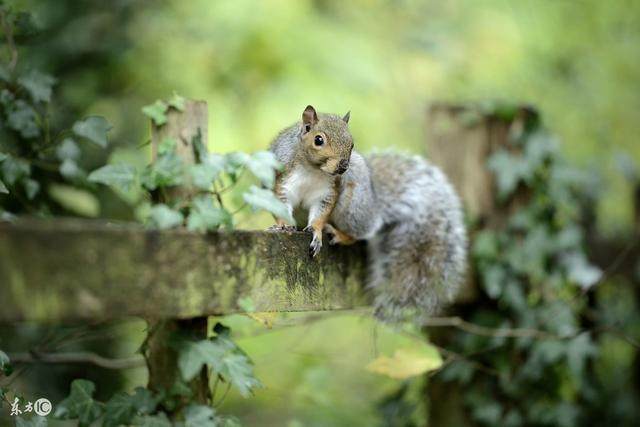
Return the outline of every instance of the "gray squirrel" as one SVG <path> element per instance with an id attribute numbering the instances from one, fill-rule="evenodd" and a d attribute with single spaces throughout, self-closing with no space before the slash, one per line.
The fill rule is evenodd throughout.
<path id="1" fill-rule="evenodd" d="M 272 143 L 270 149 L 285 167 L 276 176 L 275 193 L 288 208 L 298 224 L 305 223 L 312 236 L 309 253 L 313 259 L 322 248 L 322 232 L 328 233 L 330 244 L 351 244 L 360 240 L 368 241 L 369 261 L 368 287 L 375 293 L 374 305 L 378 318 L 394 321 L 410 319 L 422 322 L 455 297 L 465 276 L 467 240 L 460 200 L 442 171 L 420 157 L 390 153 L 374 154 L 365 158 L 355 151 L 353 139 L 348 127 L 350 112 L 343 116 L 319 113 L 309 104 L 302 114 L 302 120 L 281 131 Z M 272 230 L 294 230 L 295 226 L 277 218 Z"/>

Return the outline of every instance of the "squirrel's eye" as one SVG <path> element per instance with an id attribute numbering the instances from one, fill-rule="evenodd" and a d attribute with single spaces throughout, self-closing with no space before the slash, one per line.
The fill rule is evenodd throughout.
<path id="1" fill-rule="evenodd" d="M 322 136 L 320 135 L 316 135 L 314 139 L 314 143 L 316 146 L 320 146 L 324 144 L 324 140 Z"/>

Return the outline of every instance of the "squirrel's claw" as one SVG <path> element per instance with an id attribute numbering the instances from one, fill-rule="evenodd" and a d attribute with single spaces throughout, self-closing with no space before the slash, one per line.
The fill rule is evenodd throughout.
<path id="1" fill-rule="evenodd" d="M 319 253 L 321 249 L 322 245 L 322 242 L 321 237 L 314 235 L 314 236 L 309 247 L 309 255 L 311 258 L 315 258 Z"/>

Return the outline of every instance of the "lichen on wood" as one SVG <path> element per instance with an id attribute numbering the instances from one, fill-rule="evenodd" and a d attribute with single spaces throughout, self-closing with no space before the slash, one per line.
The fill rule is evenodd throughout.
<path id="1" fill-rule="evenodd" d="M 368 305 L 370 299 L 363 287 L 366 263 L 364 246 L 340 247 L 325 245 L 319 257 L 313 260 L 308 258 L 309 235 L 303 232 L 287 233 L 260 231 L 215 232 L 204 235 L 180 230 L 159 231 L 146 229 L 138 225 L 110 224 L 97 220 L 21 220 L 13 224 L 0 223 L 0 321 L 38 320 L 47 321 L 120 318 L 128 316 L 186 318 L 205 315 L 223 314 L 241 311 L 237 300 L 251 297 L 257 311 L 291 311 L 345 309 Z"/>

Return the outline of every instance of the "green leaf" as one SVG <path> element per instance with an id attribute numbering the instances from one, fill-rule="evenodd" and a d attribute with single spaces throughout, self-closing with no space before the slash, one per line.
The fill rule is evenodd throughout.
<path id="1" fill-rule="evenodd" d="M 243 199 L 251 206 L 255 209 L 263 209 L 284 220 L 291 224 L 296 224 L 287 206 L 277 198 L 271 190 L 261 189 L 255 186 L 251 186 L 248 191 L 243 194 Z"/>
<path id="2" fill-rule="evenodd" d="M 189 381 L 195 377 L 205 365 L 210 367 L 226 381 L 235 386 L 244 397 L 248 396 L 254 388 L 262 386 L 260 382 L 254 376 L 252 364 L 248 358 L 228 337 L 219 336 L 209 340 L 193 341 L 183 341 L 178 344 L 179 352 L 178 365 L 182 376 L 185 381 Z"/>
<path id="3" fill-rule="evenodd" d="M 52 76 L 40 72 L 36 70 L 33 70 L 26 75 L 19 78 L 17 82 L 28 91 L 34 102 L 50 102 L 52 92 L 52 88 L 56 81 Z"/>
<path id="4" fill-rule="evenodd" d="M 184 218 L 182 214 L 178 211 L 171 209 L 167 205 L 163 204 L 159 204 L 152 207 L 150 213 L 149 219 L 149 223 L 156 227 L 160 229 L 167 229 L 179 226 L 183 223 Z"/>
<path id="5" fill-rule="evenodd" d="M 123 164 L 118 164 L 114 165 L 107 165 L 95 170 L 87 177 L 90 182 L 102 183 L 126 192 L 130 189 L 135 182 L 136 178 L 136 171 L 134 166 Z"/>
<path id="6" fill-rule="evenodd" d="M 215 162 L 207 162 L 205 163 L 197 164 L 190 167 L 190 173 L 193 185 L 203 190 L 210 190 L 214 181 L 219 177 L 220 173 L 223 169 L 223 165 L 216 164 Z"/>
<path id="7" fill-rule="evenodd" d="M 131 396 L 124 392 L 118 392 L 105 404 L 105 411 L 103 423 L 103 427 L 116 427 L 122 425 L 128 425 L 137 411 L 131 401 Z"/>
<path id="8" fill-rule="evenodd" d="M 37 112 L 28 104 L 22 100 L 17 100 L 11 107 L 7 109 L 7 125 L 12 129 L 19 132 L 22 137 L 26 139 L 35 138 L 40 135 L 40 129 L 37 123 Z"/>
<path id="9" fill-rule="evenodd" d="M 172 424 L 164 413 L 161 413 L 154 415 L 138 416 L 133 419 L 132 425 L 140 427 L 172 427 Z"/>
<path id="10" fill-rule="evenodd" d="M 227 381 L 237 388 L 240 393 L 243 397 L 249 397 L 253 389 L 263 386 L 260 382 L 254 375 L 253 366 L 244 354 L 226 354 L 219 366 L 213 365 L 214 370 L 222 376 Z"/>
<path id="11" fill-rule="evenodd" d="M 8 156 L 9 155 L 0 152 L 0 162 L 4 161 Z"/>
<path id="12" fill-rule="evenodd" d="M 190 405 L 184 409 L 184 427 L 216 427 L 217 423 L 215 417 L 215 413 L 214 409 L 208 406 L 200 405 Z"/>
<path id="13" fill-rule="evenodd" d="M 513 155 L 505 150 L 501 150 L 492 155 L 489 159 L 487 163 L 489 169 L 495 173 L 498 190 L 498 197 L 503 199 L 511 195 L 516 188 L 518 184 L 522 179 L 529 178 L 531 171 L 526 159 L 519 156 Z"/>
<path id="14" fill-rule="evenodd" d="M 84 176 L 84 172 L 77 164 L 74 160 L 69 159 L 65 159 L 60 165 L 59 170 L 60 174 L 68 179 L 78 178 L 79 177 Z"/>
<path id="15" fill-rule="evenodd" d="M 168 105 L 164 102 L 160 100 L 158 100 L 154 103 L 146 106 L 142 108 L 143 114 L 152 119 L 156 126 L 161 126 L 167 122 L 167 118 L 166 113 L 168 109 Z"/>
<path id="16" fill-rule="evenodd" d="M 135 395 L 130 395 L 124 392 L 117 393 L 106 403 L 104 416 L 103 427 L 116 427 L 122 425 L 129 425 L 134 417 L 134 416 L 148 414 L 154 411 L 157 405 L 156 401 L 151 394 L 149 390 L 139 387 L 135 391 Z"/>
<path id="17" fill-rule="evenodd" d="M 51 184 L 48 189 L 49 196 L 60 205 L 66 209 L 74 213 L 82 216 L 94 218 L 98 216 L 100 212 L 100 205 L 98 199 L 92 194 L 86 191 L 65 185 L 57 184 Z"/>
<path id="18" fill-rule="evenodd" d="M 275 181 L 275 171 L 281 168 L 281 164 L 278 161 L 273 153 L 269 151 L 261 151 L 253 154 L 246 162 L 247 167 L 255 177 L 259 179 L 264 186 L 271 189 L 274 185 Z"/>
<path id="19" fill-rule="evenodd" d="M 20 416 L 16 417 L 15 422 L 15 427 L 48 427 L 48 422 L 46 418 L 41 416 L 34 415 L 30 418 L 26 419 Z"/>
<path id="20" fill-rule="evenodd" d="M 218 364 L 224 354 L 226 349 L 210 340 L 202 340 L 200 341 L 184 341 L 179 344 L 179 353 L 178 364 L 182 377 L 186 381 L 191 381 L 201 370 L 203 366 L 208 365 L 212 366 L 214 362 Z"/>
<path id="21" fill-rule="evenodd" d="M 214 206 L 210 196 L 202 196 L 195 199 L 194 200 L 187 222 L 187 229 L 194 231 L 200 231 L 215 230 L 221 225 L 232 226 L 232 217 L 225 209 Z"/>
<path id="22" fill-rule="evenodd" d="M 98 116 L 90 116 L 81 121 L 74 123 L 72 130 L 77 135 L 85 138 L 104 148 L 108 145 L 107 134 L 112 127 L 105 118 Z"/>
<path id="23" fill-rule="evenodd" d="M 57 148 L 56 153 L 57 158 L 62 161 L 67 160 L 77 160 L 80 156 L 81 152 L 78 146 L 74 140 L 70 138 L 65 138 Z"/>
<path id="24" fill-rule="evenodd" d="M 600 280 L 602 276 L 602 271 L 597 267 L 590 264 L 583 253 L 579 252 L 574 252 L 564 256 L 562 260 L 568 271 L 569 280 L 579 285 L 582 290 L 588 290 Z"/>
<path id="25" fill-rule="evenodd" d="M 154 190 L 159 187 L 178 185 L 182 183 L 183 177 L 183 164 L 181 159 L 173 152 L 168 152 L 159 156 L 156 162 L 148 167 L 143 173 L 141 179 L 144 186 L 150 190 Z"/>
<path id="26" fill-rule="evenodd" d="M 172 98 L 168 101 L 168 105 L 180 111 L 184 111 L 186 99 L 185 98 L 179 95 L 175 92 L 174 91 Z"/>
<path id="27" fill-rule="evenodd" d="M 26 176 L 29 176 L 31 172 L 31 168 L 29 163 L 25 160 L 9 156 L 8 155 L 2 163 L 2 172 L 5 182 L 10 186 L 15 184 L 19 180 Z"/>
<path id="28" fill-rule="evenodd" d="M 158 147 L 158 155 L 160 156 L 171 153 L 175 152 L 177 145 L 177 144 L 176 140 L 170 137 L 165 137 L 161 142 Z"/>
<path id="29" fill-rule="evenodd" d="M 34 198 L 38 193 L 40 189 L 40 184 L 36 181 L 32 179 L 26 179 L 22 182 L 25 190 L 25 194 L 29 200 L 33 200 Z"/>
<path id="30" fill-rule="evenodd" d="M 0 194 L 8 194 L 9 192 L 7 188 L 1 179 L 0 180 Z"/>
<path id="31" fill-rule="evenodd" d="M 12 374 L 13 370 L 10 360 L 7 354 L 1 350 L 0 351 L 0 371 L 7 377 Z"/>
<path id="32" fill-rule="evenodd" d="M 95 391 L 95 384 L 90 381 L 82 379 L 77 379 L 72 382 L 70 395 L 56 406 L 54 417 L 64 419 L 78 419 L 80 427 L 88 427 L 103 414 L 103 404 L 94 400 L 92 395 Z"/>

